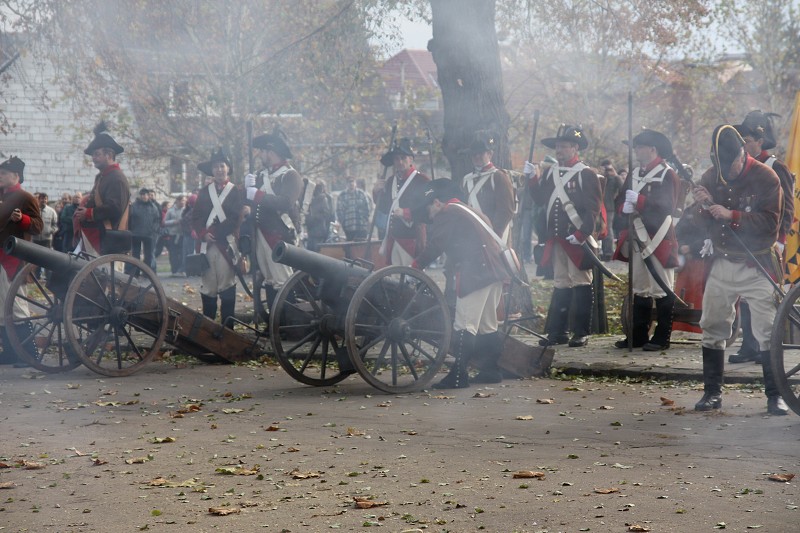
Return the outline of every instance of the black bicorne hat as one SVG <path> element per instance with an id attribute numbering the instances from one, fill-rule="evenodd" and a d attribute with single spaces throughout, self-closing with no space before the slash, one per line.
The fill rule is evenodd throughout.
<path id="1" fill-rule="evenodd" d="M 0 169 L 5 170 L 18 174 L 19 178 L 19 183 L 23 183 L 24 179 L 24 171 L 25 163 L 19 158 L 15 156 L 11 156 L 9 159 L 1 163 L 0 164 Z"/>
<path id="2" fill-rule="evenodd" d="M 111 148 L 117 156 L 124 151 L 124 148 L 118 144 L 108 131 L 107 124 L 102 120 L 93 130 L 94 138 L 84 151 L 85 154 L 91 156 L 96 149 L 101 148 Z"/>
<path id="3" fill-rule="evenodd" d="M 477 131 L 474 138 L 469 147 L 468 152 L 470 156 L 488 151 L 495 151 L 497 144 L 497 136 L 492 131 Z"/>
<path id="4" fill-rule="evenodd" d="M 780 115 L 773 113 L 764 113 L 759 110 L 755 110 L 748 113 L 741 124 L 734 126 L 741 136 L 751 136 L 757 139 L 763 139 L 762 150 L 770 150 L 776 146 L 776 142 L 772 122 L 772 117 L 780 117 Z"/>
<path id="5" fill-rule="evenodd" d="M 728 179 L 731 165 L 741 155 L 745 143 L 736 129 L 730 125 L 725 124 L 716 127 L 712 135 L 711 158 L 717 172 L 718 179 L 724 182 Z"/>
<path id="6" fill-rule="evenodd" d="M 198 170 L 209 176 L 213 176 L 213 164 L 216 162 L 224 162 L 228 168 L 228 175 L 232 174 L 232 165 L 228 157 L 222 148 L 218 148 L 214 153 L 213 151 L 209 160 L 201 163 L 197 166 Z"/>
<path id="7" fill-rule="evenodd" d="M 293 155 L 288 145 L 288 139 L 286 135 L 281 129 L 276 127 L 272 133 L 259 135 L 252 140 L 253 147 L 265 150 L 272 150 L 281 157 L 286 160 L 293 159 Z"/>
<path id="8" fill-rule="evenodd" d="M 393 159 L 395 154 L 399 155 L 415 157 L 416 155 L 413 146 L 413 141 L 409 138 L 401 138 L 395 142 L 391 149 L 382 156 L 380 160 L 381 164 L 386 167 L 389 167 L 393 165 Z"/>
<path id="9" fill-rule="evenodd" d="M 416 222 L 430 222 L 428 219 L 427 207 L 436 199 L 445 202 L 455 198 L 462 200 L 463 192 L 456 182 L 450 179 L 444 178 L 440 178 L 428 182 L 425 187 L 411 190 L 402 196 L 399 203 L 399 207 L 410 209 L 412 217 Z"/>
<path id="10" fill-rule="evenodd" d="M 657 131 L 649 129 L 643 129 L 640 133 L 633 137 L 633 146 L 651 146 L 656 148 L 659 158 L 668 159 L 673 156 L 673 148 L 669 139 L 663 134 Z M 628 141 L 627 140 L 622 142 L 627 145 Z"/>
<path id="11" fill-rule="evenodd" d="M 563 124 L 559 128 L 555 137 L 542 139 L 542 144 L 549 148 L 554 149 L 557 141 L 563 141 L 577 143 L 579 151 L 588 148 L 588 140 L 581 126 L 574 126 Z"/>

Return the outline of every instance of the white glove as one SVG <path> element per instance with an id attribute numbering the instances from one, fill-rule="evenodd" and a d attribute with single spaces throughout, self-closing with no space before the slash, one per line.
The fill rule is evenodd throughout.
<path id="1" fill-rule="evenodd" d="M 525 161 L 523 169 L 523 174 L 529 176 L 534 174 L 536 170 L 536 166 L 530 162 L 529 161 Z"/>
<path id="2" fill-rule="evenodd" d="M 258 190 L 256 187 L 252 186 L 248 186 L 246 190 L 247 199 L 251 201 L 253 200 Z"/>
<path id="3" fill-rule="evenodd" d="M 776 242 L 776 245 L 778 249 L 780 255 L 783 256 L 785 247 L 785 244 L 780 242 Z"/>
<path id="4" fill-rule="evenodd" d="M 630 202 L 626 200 L 623 205 L 622 209 L 622 213 L 626 214 L 630 214 L 634 212 L 636 204 L 632 202 Z"/>
<path id="5" fill-rule="evenodd" d="M 707 257 L 713 255 L 714 251 L 712 241 L 709 239 L 705 239 L 703 246 L 700 251 L 700 257 Z"/>
<path id="6" fill-rule="evenodd" d="M 639 199 L 639 193 L 629 189 L 630 190 L 626 190 L 625 197 L 625 201 L 633 204 L 636 205 Z"/>
<path id="7" fill-rule="evenodd" d="M 570 235 L 566 237 L 566 241 L 571 244 L 574 245 L 581 245 L 582 243 L 577 238 L 574 234 L 570 234 Z"/>
<path id="8" fill-rule="evenodd" d="M 250 173 L 244 177 L 244 184 L 246 188 L 255 187 L 256 185 L 256 177 L 254 174 Z"/>

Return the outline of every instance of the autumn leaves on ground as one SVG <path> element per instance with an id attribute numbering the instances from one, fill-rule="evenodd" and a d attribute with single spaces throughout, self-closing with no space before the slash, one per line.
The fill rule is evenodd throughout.
<path id="1" fill-rule="evenodd" d="M 763 392 L 746 388 L 728 388 L 724 397 L 726 408 L 721 415 L 697 414 L 689 408 L 698 395 L 697 386 L 613 381 L 509 380 L 498 386 L 396 396 L 377 394 L 355 375 L 333 388 L 310 388 L 292 381 L 280 368 L 265 364 L 226 366 L 179 364 L 167 358 L 128 378 L 101 378 L 82 367 L 64 375 L 46 375 L 22 369 L 3 369 L 0 379 L 0 421 L 0 520 L 8 531 L 324 531 L 328 530 L 445 531 L 547 532 L 566 531 L 710 531 L 715 529 L 782 531 L 797 523 L 800 495 L 791 477 L 799 471 L 797 417 L 763 417 Z"/>

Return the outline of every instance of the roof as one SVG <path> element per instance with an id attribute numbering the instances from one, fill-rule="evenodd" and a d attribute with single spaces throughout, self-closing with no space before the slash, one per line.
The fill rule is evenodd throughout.
<path id="1" fill-rule="evenodd" d="M 379 72 L 384 81 L 388 94 L 403 92 L 404 85 L 432 90 L 438 90 L 437 69 L 431 53 L 427 50 L 411 49 L 405 49 L 388 59 L 380 68 Z"/>

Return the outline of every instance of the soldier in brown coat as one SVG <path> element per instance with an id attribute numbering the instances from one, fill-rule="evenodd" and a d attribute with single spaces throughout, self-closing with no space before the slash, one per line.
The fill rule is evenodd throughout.
<path id="1" fill-rule="evenodd" d="M 101 243 L 104 239 L 107 230 L 127 230 L 130 199 L 130 189 L 128 181 L 115 158 L 125 150 L 114 139 L 107 130 L 105 123 L 101 122 L 94 130 L 95 137 L 84 151 L 85 154 L 91 156 L 94 166 L 99 170 L 92 191 L 85 198 L 85 203 L 76 210 L 73 218 L 75 227 L 80 233 L 82 250 L 94 256 L 101 256 Z"/>
<path id="2" fill-rule="evenodd" d="M 484 215 L 490 220 L 492 229 L 506 242 L 515 208 L 514 186 L 506 173 L 494 166 L 492 159 L 496 142 L 494 136 L 486 133 L 479 133 L 477 139 L 470 144 L 469 152 L 475 170 L 463 177 L 462 184 L 467 205 Z"/>
<path id="3" fill-rule="evenodd" d="M 501 247 L 479 220 L 488 225 L 488 219 L 457 200 L 460 190 L 450 179 L 440 179 L 427 183 L 426 188 L 411 195 L 400 205 L 411 210 L 414 221 L 429 223 L 429 232 L 425 248 L 417 256 L 411 266 L 422 269 L 444 253 L 448 258 L 456 277 L 456 300 L 454 324 L 454 336 L 451 342 L 451 353 L 457 359 L 449 374 L 433 388 L 463 388 L 470 385 L 466 367 L 475 354 L 476 340 L 483 348 L 482 359 L 488 362 L 476 379 L 477 383 L 498 382 L 503 379 L 497 363 L 502 349 L 502 340 L 499 335 L 496 311 L 502 292 L 503 283 L 510 281 L 500 257 Z"/>
<path id="4" fill-rule="evenodd" d="M 31 234 L 37 234 L 41 232 L 43 224 L 37 199 L 21 188 L 24 178 L 24 162 L 17 157 L 12 157 L 0 164 L 0 242 L 4 243 L 10 236 L 31 241 Z M 0 356 L 0 364 L 14 364 L 18 366 L 27 366 L 11 348 L 4 326 L 3 328 L 5 303 L 8 298 L 14 298 L 13 314 L 15 318 L 25 318 L 31 315 L 25 298 L 24 286 L 20 288 L 20 292 L 15 295 L 9 294 L 11 281 L 20 269 L 24 266 L 18 258 L 5 254 L 4 250 L 0 248 L 0 331 L 2 335 L 3 352 Z M 18 339 L 29 339 L 25 346 L 26 351 L 32 355 L 36 354 L 36 347 L 33 341 L 33 332 L 29 321 L 15 325 Z"/>
<path id="5" fill-rule="evenodd" d="M 603 202 L 601 186 L 596 171 L 583 163 L 579 157 L 579 151 L 588 148 L 588 141 L 581 127 L 561 125 L 555 137 L 543 139 L 542 144 L 555 150 L 557 163 L 548 168 L 541 177 L 533 176 L 529 182 L 530 192 L 536 204 L 546 209 L 546 242 L 541 264 L 546 267 L 552 265 L 554 273 L 554 289 L 549 308 L 546 327 L 547 339 L 539 342 L 544 345 L 569 343 L 572 347 L 585 346 L 589 340 L 594 295 L 592 281 L 592 258 L 582 244 L 594 241 L 595 225 Z M 570 307 L 576 305 L 572 338 L 568 335 Z"/>

